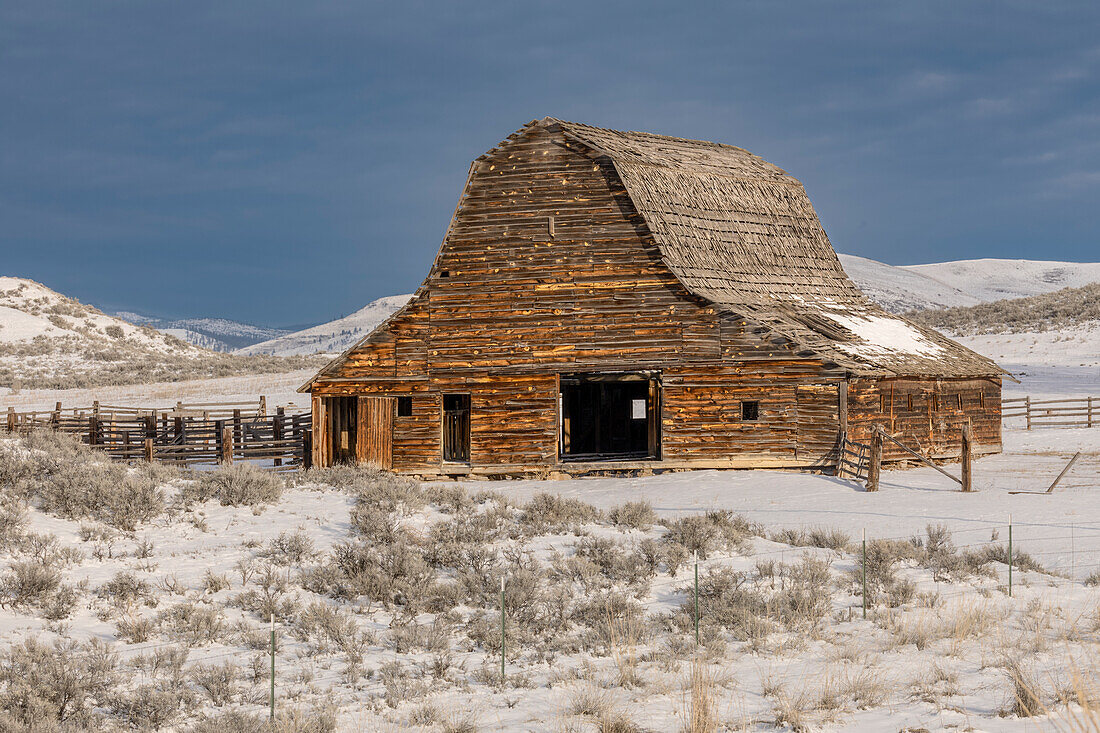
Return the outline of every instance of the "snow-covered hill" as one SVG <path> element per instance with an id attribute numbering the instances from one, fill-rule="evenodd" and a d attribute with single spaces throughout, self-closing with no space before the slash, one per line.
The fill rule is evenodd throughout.
<path id="1" fill-rule="evenodd" d="M 1100 282 L 1100 263 L 1084 263 L 1003 259 L 980 259 L 907 266 L 902 269 L 932 278 L 948 286 L 959 288 L 984 302 L 1049 293 L 1069 287 L 1075 288 L 1094 283 Z"/>
<path id="2" fill-rule="evenodd" d="M 213 350 L 228 352 L 291 333 L 289 330 L 257 326 L 221 318 L 193 318 L 169 320 L 127 311 L 117 311 L 114 315 L 136 325 L 144 325 L 172 335 L 189 343 Z"/>
<path id="3" fill-rule="evenodd" d="M 889 311 L 899 313 L 911 310 L 948 308 L 1048 293 L 1068 287 L 1078 287 L 1100 281 L 1100 263 L 1081 263 L 1001 259 L 964 260 L 920 265 L 894 266 L 866 258 L 840 254 L 840 260 L 846 272 L 866 294 Z"/>
<path id="4" fill-rule="evenodd" d="M 266 354 L 283 356 L 319 353 L 340 353 L 371 331 L 394 312 L 406 304 L 412 296 L 406 294 L 379 298 L 349 316 L 273 339 L 238 349 L 237 354 Z"/>
<path id="5" fill-rule="evenodd" d="M 3 358 L 0 368 L 0 385 L 9 385 L 50 373 L 82 373 L 121 359 L 163 359 L 169 356 L 200 356 L 204 351 L 173 336 L 105 314 L 95 308 L 58 293 L 35 281 L 10 277 L 0 277 L 0 354 Z"/>
<path id="6" fill-rule="evenodd" d="M 908 269 L 857 256 L 840 254 L 839 258 L 847 274 L 866 295 L 890 312 L 899 313 L 921 309 L 934 309 L 978 304 L 980 299 L 969 293 Z"/>
<path id="7" fill-rule="evenodd" d="M 221 376 L 283 372 L 302 369 L 319 363 L 316 358 L 247 357 L 213 351 L 190 344 L 172 335 L 107 314 L 31 280 L 0 276 L 0 387 L 60 389 L 173 381 Z"/>

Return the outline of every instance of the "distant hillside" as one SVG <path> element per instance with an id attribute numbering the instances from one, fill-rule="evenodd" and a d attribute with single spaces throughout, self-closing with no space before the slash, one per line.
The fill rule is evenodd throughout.
<path id="1" fill-rule="evenodd" d="M 889 312 L 900 313 L 918 309 L 941 308 L 976 304 L 983 301 L 973 295 L 908 269 L 852 255 L 840 254 L 839 258 L 846 273 L 866 295 Z"/>
<path id="2" fill-rule="evenodd" d="M 985 302 L 1013 298 L 1019 298 L 1057 291 L 1067 287 L 1075 288 L 1100 281 L 1100 263 L 1083 263 L 1013 259 L 977 259 L 918 265 L 904 266 L 905 270 L 929 277 L 945 285 L 959 289 Z"/>
<path id="3" fill-rule="evenodd" d="M 114 315 L 136 325 L 144 325 L 174 336 L 189 343 L 217 351 L 229 352 L 240 348 L 288 334 L 289 330 L 256 326 L 220 318 L 163 319 L 126 311 L 118 311 Z"/>
<path id="4" fill-rule="evenodd" d="M 1100 283 L 1093 283 L 1080 287 L 1065 288 L 1049 293 L 949 309 L 917 311 L 909 313 L 909 317 L 933 328 L 960 335 L 1037 332 L 1059 329 L 1100 321 Z"/>
<path id="5" fill-rule="evenodd" d="M 61 388 L 183 380 L 197 378 L 291 371 L 316 364 L 319 360 L 300 358 L 242 357 L 213 351 L 189 344 L 174 336 L 109 315 L 30 280 L 0 276 L 0 387 Z"/>
<path id="6" fill-rule="evenodd" d="M 1067 287 L 1077 287 L 1100 281 L 1100 263 L 1082 263 L 997 259 L 967 260 L 908 266 L 895 266 L 856 256 L 841 254 L 840 259 L 846 272 L 863 292 L 889 312 L 900 313 L 915 310 L 951 308 L 1010 298 L 1017 298 L 1051 292 Z"/>
<path id="7" fill-rule="evenodd" d="M 379 298 L 349 316 L 240 349 L 235 353 L 244 354 L 296 355 L 319 353 L 341 353 L 357 341 L 371 332 L 375 327 L 408 302 L 412 296 L 407 294 Z"/>

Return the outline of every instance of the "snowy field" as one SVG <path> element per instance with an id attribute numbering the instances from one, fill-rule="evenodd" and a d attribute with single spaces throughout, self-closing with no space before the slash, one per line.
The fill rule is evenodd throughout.
<path id="1" fill-rule="evenodd" d="M 233 713 L 263 718 L 268 695 L 268 612 L 278 615 L 277 691 L 279 710 L 328 721 L 340 731 L 676 731 L 680 730 L 977 731 L 1091 730 L 1067 722 L 1080 711 L 1074 673 L 1097 680 L 1100 581 L 1100 429 L 1005 432 L 1006 453 L 975 461 L 976 493 L 965 495 L 932 470 L 886 471 L 878 494 L 830 477 L 769 471 L 685 472 L 644 478 L 413 484 L 368 474 L 318 473 L 261 498 L 232 500 L 187 475 L 153 475 L 165 503 L 128 528 L 94 499 L 84 511 L 44 491 L 26 514 L 25 538 L 0 545 L 8 569 L 0 580 L 0 655 L 28 657 L 26 643 L 101 640 L 118 656 L 110 694 L 89 692 L 90 729 L 155 727 L 183 731 L 206 719 L 210 730 L 227 730 Z M 872 562 L 872 608 L 863 620 L 858 580 L 860 533 L 891 559 Z M 690 551 L 702 549 L 700 646 L 693 641 Z M 1015 551 L 1035 561 L 1016 568 L 1012 599 L 1007 596 L 1007 566 L 987 551 L 1004 551 L 1010 513 Z M 504 687 L 499 680 L 499 577 L 506 578 L 509 640 Z M 1052 495 L 1009 495 L 1009 489 L 1043 490 L 1075 449 L 1087 453 Z M 952 530 L 948 550 L 907 542 L 933 523 Z M 9 457 L 36 456 L 9 440 L 0 442 L 0 474 L 19 476 Z M 55 568 L 60 586 L 21 580 L 28 564 Z M 1031 719 L 1018 703 L 1016 678 L 1035 691 Z M 0 689 L 17 664 L 0 656 Z M 152 501 L 127 501 L 119 510 L 129 514 Z M 141 485 L 141 473 L 106 487 Z M 72 652 L 74 660 L 96 652 L 86 646 Z M 581 502 L 548 502 L 546 492 Z"/>
<path id="2" fill-rule="evenodd" d="M 1018 383 L 1008 379 L 1003 380 L 1004 397 L 1020 397 L 1028 395 L 1038 399 L 1054 399 L 1066 397 L 1100 396 L 1100 324 L 1092 323 L 1084 325 L 1038 333 L 992 334 L 975 336 L 955 337 L 960 343 L 991 358 L 1015 377 Z"/>
<path id="3" fill-rule="evenodd" d="M 35 410 L 51 410 L 59 400 L 64 407 L 88 407 L 97 399 L 104 404 L 120 406 L 170 406 L 178 402 L 241 402 L 258 400 L 260 395 L 266 396 L 269 407 L 292 404 L 304 407 L 309 405 L 308 395 L 299 394 L 295 391 L 316 373 L 316 369 L 310 368 L 282 374 L 258 375 L 119 386 L 61 390 L 25 389 L 14 392 L 0 388 L 0 408 L 15 407 L 18 411 Z"/>
<path id="4" fill-rule="evenodd" d="M 946 524 L 962 543 L 986 543 L 994 533 L 1005 537 L 1010 515 L 1013 519 L 1015 542 L 1055 570 L 1082 580 L 1100 567 L 1100 429 L 1004 430 L 1004 453 L 974 460 L 974 493 L 960 493 L 958 485 L 932 469 L 883 470 L 880 492 L 867 494 L 859 484 L 830 476 L 778 471 L 695 471 L 634 478 L 587 478 L 557 481 L 512 481 L 491 484 L 491 488 L 520 503 L 546 490 L 607 509 L 627 501 L 648 501 L 660 516 L 673 517 L 715 509 L 729 509 L 772 528 L 836 527 L 856 537 L 866 530 L 868 538 L 906 538 L 923 532 L 928 523 Z M 1009 494 L 1010 491 L 1045 491 L 1076 451 L 1083 454 L 1052 495 Z M 466 483 L 466 489 L 485 488 L 483 483 Z M 947 465 L 947 470 L 958 476 L 958 465 Z"/>

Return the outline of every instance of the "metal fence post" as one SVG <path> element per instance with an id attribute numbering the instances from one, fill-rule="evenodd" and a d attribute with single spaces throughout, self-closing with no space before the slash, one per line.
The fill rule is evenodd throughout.
<path id="1" fill-rule="evenodd" d="M 274 613 L 271 613 L 270 620 L 270 634 L 271 638 L 270 645 L 270 663 L 271 667 L 270 686 L 270 720 L 273 722 L 275 718 L 275 628 Z"/>
<path id="2" fill-rule="evenodd" d="M 866 619 L 868 605 L 867 598 L 867 552 L 866 531 L 864 527 L 862 534 L 862 566 L 861 570 L 862 578 L 862 610 L 863 618 Z"/>
<path id="3" fill-rule="evenodd" d="M 699 643 L 699 580 L 698 557 L 698 551 L 696 550 L 693 557 L 694 563 L 694 590 L 695 640 L 697 647 Z"/>

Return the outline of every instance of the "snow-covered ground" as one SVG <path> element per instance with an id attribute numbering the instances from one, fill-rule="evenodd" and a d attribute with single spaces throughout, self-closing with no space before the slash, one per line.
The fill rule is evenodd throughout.
<path id="1" fill-rule="evenodd" d="M 58 401 L 65 407 L 87 407 L 97 400 L 104 404 L 120 406 L 151 407 L 172 405 L 178 402 L 190 403 L 203 402 L 241 402 L 257 400 L 261 395 L 266 396 L 268 406 L 295 404 L 299 406 L 309 406 L 309 397 L 295 391 L 315 374 L 316 370 L 312 368 L 280 374 L 257 375 L 131 385 L 64 390 L 28 389 L 13 393 L 5 388 L 0 388 L 0 410 L 5 411 L 10 405 L 20 411 L 53 409 Z"/>
<path id="2" fill-rule="evenodd" d="M 868 494 L 856 483 L 830 476 L 778 471 L 696 471 L 635 478 L 586 478 L 556 481 L 507 481 L 490 487 L 520 502 L 546 491 L 579 499 L 607 509 L 627 501 L 649 501 L 660 515 L 674 516 L 715 509 L 730 509 L 771 527 L 837 527 L 855 536 L 866 530 L 868 538 L 905 538 L 922 533 L 928 523 L 945 523 L 959 538 L 959 544 L 988 542 L 993 531 L 1005 536 L 1011 515 L 1017 544 L 1059 571 L 1081 579 L 1100 568 L 1100 428 L 1053 430 L 1004 430 L 1004 453 L 980 458 L 974 462 L 974 493 L 962 494 L 956 484 L 929 467 L 883 471 L 881 491 Z M 1010 491 L 1045 491 L 1076 451 L 1083 454 L 1052 495 L 1009 494 Z M 485 484 L 469 483 L 466 488 L 475 490 Z M 958 467 L 950 465 L 946 469 L 958 476 Z"/>
<path id="3" fill-rule="evenodd" d="M 772 471 L 691 471 L 647 477 L 425 484 L 428 490 L 489 490 L 520 506 L 543 492 L 574 498 L 605 510 L 633 501 L 647 501 L 661 522 L 728 509 L 764 526 L 764 533 L 739 550 L 712 553 L 701 565 L 702 575 L 726 567 L 767 594 L 783 587 L 759 574 L 772 561 L 794 568 L 808 556 L 827 561 L 832 585 L 827 616 L 815 630 L 773 631 L 759 638 L 704 628 L 703 666 L 719 730 L 781 730 L 800 719 L 805 730 L 840 731 L 964 730 L 1019 733 L 1056 727 L 1007 712 L 1014 704 L 1010 662 L 1032 675 L 1045 705 L 1062 718 L 1074 669 L 1095 677 L 1100 646 L 1100 588 L 1085 585 L 1100 569 L 1100 429 L 1026 431 L 1010 426 L 1004 430 L 1004 453 L 974 461 L 975 493 L 962 494 L 954 483 L 929 468 L 884 471 L 880 492 L 868 493 L 855 483 L 816 474 Z M 313 483 L 289 488 L 273 507 L 222 507 L 215 500 L 155 519 L 109 541 L 84 539 L 88 523 L 30 509 L 29 527 L 83 553 L 85 558 L 63 572 L 64 583 L 79 590 L 76 610 L 62 622 L 46 622 L 34 608 L 0 608 L 0 653 L 30 638 L 106 639 L 126 663 L 159 650 L 189 647 L 188 669 L 233 663 L 234 694 L 217 705 L 192 681 L 201 714 L 214 715 L 233 707 L 262 715 L 266 701 L 265 622 L 235 599 L 257 587 L 257 572 L 269 564 L 263 553 L 294 532 L 313 543 L 308 562 L 276 568 L 294 602 L 280 618 L 277 666 L 279 708 L 333 709 L 339 731 L 442 730 L 470 721 L 475 730 L 551 732 L 599 730 L 597 715 L 634 724 L 617 730 L 681 731 L 691 704 L 691 636 L 666 619 L 688 606 L 687 575 L 662 569 L 630 598 L 650 618 L 644 633 L 614 619 L 585 633 L 579 620 L 552 645 L 514 629 L 503 690 L 493 676 L 499 661 L 491 632 L 498 607 L 466 603 L 445 614 L 422 611 L 409 618 L 364 598 L 342 600 L 306 589 L 301 570 L 326 561 L 341 543 L 355 540 L 352 497 L 344 490 Z M 995 577 L 945 580 L 909 560 L 898 564 L 899 576 L 914 583 L 914 597 L 896 609 L 874 606 L 865 622 L 846 574 L 859 566 L 855 551 L 797 547 L 776 537 L 779 530 L 837 529 L 855 539 L 909 539 L 931 524 L 946 525 L 960 551 L 1004 545 L 1011 516 L 1015 551 L 1023 551 L 1055 575 L 1017 570 L 1010 600 L 1005 565 L 993 562 Z M 1100 362 L 1090 330 L 963 339 L 1019 373 L 1021 384 L 1005 381 L 1005 393 L 1037 396 L 1100 394 Z M 305 402 L 295 390 L 314 370 L 285 374 L 90 390 L 26 391 L 0 399 L 21 409 L 104 402 L 140 405 L 268 397 L 268 405 Z M 568 583 L 571 605 L 598 597 L 588 564 L 569 565 L 581 543 L 601 538 L 635 554 L 643 541 L 663 542 L 665 529 L 628 530 L 595 520 L 564 531 L 511 538 L 487 537 L 477 546 L 495 555 L 498 569 L 516 561 L 544 568 L 543 584 Z M 153 589 L 143 604 L 116 607 L 97 589 L 127 572 Z M 209 640 L 182 643 L 171 619 L 177 609 L 215 617 L 220 630 Z M 401 513 L 397 521 L 427 548 L 434 524 L 448 519 L 450 509 L 433 506 Z M 318 606 L 337 615 L 353 642 L 335 643 L 317 620 Z M 1014 491 L 1043 491 L 1078 449 L 1084 454 L 1053 494 L 1010 494 Z M 139 642 L 122 634 L 129 623 L 147 630 Z M 134 670 L 124 672 L 136 685 L 154 679 Z M 366 539 L 384 550 L 385 540 Z"/>
<path id="4" fill-rule="evenodd" d="M 673 576 L 664 565 L 640 585 L 624 586 L 602 578 L 628 570 L 594 564 L 587 552 L 636 553 L 646 540 L 664 547 L 666 529 L 614 526 L 606 520 L 577 520 L 564 529 L 522 529 L 522 514 L 483 498 L 473 512 L 502 512 L 500 522 L 520 522 L 515 533 L 488 530 L 467 546 L 490 554 L 490 589 L 483 603 L 464 602 L 444 613 L 422 609 L 411 616 L 371 599 L 372 584 L 350 600 L 318 592 L 326 575 L 301 576 L 302 569 L 332 563 L 331 553 L 348 540 L 378 549 L 380 566 L 401 574 L 407 560 L 382 536 L 356 537 L 351 494 L 320 483 L 289 487 L 274 505 L 236 508 L 203 501 L 104 540 L 89 536 L 94 523 L 67 520 L 32 508 L 28 527 L 84 554 L 63 573 L 64 583 L 78 589 L 75 609 L 62 621 L 47 622 L 30 606 L 0 608 L 0 652 L 29 638 L 98 638 L 112 644 L 126 665 L 161 648 L 189 649 L 182 685 L 198 694 L 197 712 L 212 715 L 236 707 L 262 716 L 267 702 L 266 620 L 254 611 L 264 572 L 291 534 L 309 539 L 306 560 L 274 565 L 278 606 L 277 696 L 279 708 L 333 706 L 339 731 L 391 730 L 576 731 L 603 730 L 682 731 L 692 704 L 692 655 L 690 567 Z M 886 471 L 880 492 L 868 494 L 852 483 L 815 475 L 769 471 L 687 472 L 642 478 L 469 483 L 471 493 L 488 489 L 519 505 L 546 491 L 610 509 L 630 501 L 649 501 L 659 521 L 729 508 L 764 526 L 739 549 L 712 551 L 700 564 L 705 592 L 713 570 L 733 570 L 741 589 L 779 600 L 806 556 L 824 562 L 826 609 L 818 625 L 786 629 L 774 622 L 750 628 L 704 613 L 701 621 L 703 689 L 719 731 L 801 730 L 833 731 L 981 731 L 1014 733 L 1055 728 L 1051 722 L 1013 715 L 1012 664 L 1033 677 L 1044 706 L 1064 720 L 1073 671 L 1096 675 L 1100 590 L 1082 583 L 1100 566 L 1100 491 L 1093 485 L 1100 463 L 1100 431 L 1006 431 L 1006 454 L 976 461 L 977 492 L 965 496 L 934 470 Z M 792 545 L 776 533 L 783 528 L 839 528 L 851 539 L 912 538 L 931 524 L 946 524 L 960 551 L 1005 544 L 1011 513 L 1014 546 L 1059 575 L 1017 569 L 1011 598 L 1007 597 L 1007 566 L 993 562 L 994 577 L 936 578 L 924 564 L 901 560 L 895 572 L 913 586 L 896 608 L 874 603 L 865 621 L 850 574 L 859 566 L 858 544 L 834 550 Z M 557 634 L 538 634 L 523 614 L 511 619 L 506 685 L 500 687 L 494 572 L 515 583 L 536 568 L 541 575 L 533 607 L 513 599 L 521 613 L 565 614 Z M 390 517 L 424 556 L 440 554 L 448 535 L 430 529 L 455 517 L 454 499 L 422 507 L 413 502 Z M 590 599 L 606 597 L 606 583 L 649 619 L 643 626 L 614 611 L 579 616 Z M 1008 489 L 1044 489 L 1070 450 L 1090 452 L 1052 496 L 1009 495 Z M 224 701 L 215 702 L 196 681 L 205 667 L 228 663 L 233 682 Z M 146 595 L 124 604 L 101 589 L 124 574 L 144 585 Z M 178 625 L 177 618 L 212 618 L 210 638 L 190 639 L 207 626 Z M 129 671 L 134 685 L 155 683 L 156 673 Z M 181 490 L 178 478 L 167 486 L 170 497 Z M 120 636 L 143 628 L 141 640 Z M 452 491 L 452 482 L 427 486 Z"/>
<path id="5" fill-rule="evenodd" d="M 1051 399 L 1089 396 L 1100 396 L 1100 324 L 1091 323 L 1038 333 L 998 334 L 954 337 L 961 343 L 991 358 L 1014 376 L 1017 381 L 1003 379 L 1003 393 L 1005 397 L 1020 397 L 1029 395 L 1037 399 Z"/>

